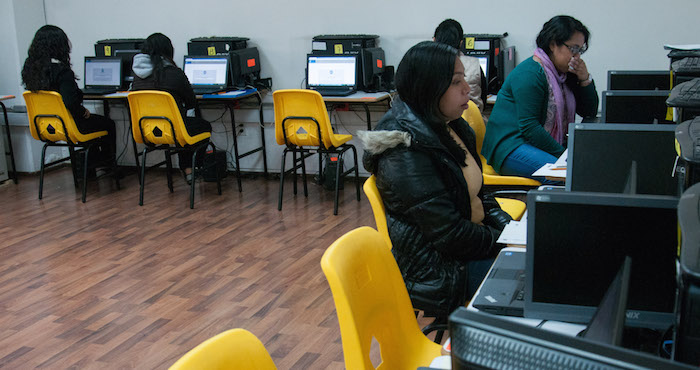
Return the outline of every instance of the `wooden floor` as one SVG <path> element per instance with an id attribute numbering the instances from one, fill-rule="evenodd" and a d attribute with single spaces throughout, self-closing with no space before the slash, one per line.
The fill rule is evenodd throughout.
<path id="1" fill-rule="evenodd" d="M 89 184 L 86 204 L 81 203 L 79 190 L 73 186 L 70 168 L 63 168 L 46 174 L 43 200 L 37 200 L 38 175 L 21 176 L 17 185 L 7 180 L 0 188 L 0 308 L 0 368 L 17 369 L 41 367 L 50 369 L 165 368 L 202 341 L 229 328 L 247 328 L 262 340 L 279 369 L 323 369 L 344 367 L 339 328 L 330 291 L 319 264 L 323 252 L 339 236 L 361 225 L 375 226 L 367 198 L 357 203 L 350 181 L 342 194 L 339 216 L 332 216 L 332 193 L 311 183 L 309 197 L 293 196 L 290 184 L 286 187 L 283 212 L 277 211 L 278 179 L 243 179 L 243 193 L 237 191 L 235 178 L 230 176 L 223 182 L 223 195 L 217 196 L 215 183 L 197 184 L 195 210 L 189 210 L 188 188 L 181 176 L 175 177 L 175 193 L 168 193 L 164 172 L 148 175 L 144 206 L 138 207 L 138 182 L 134 174 L 124 177 L 119 192 L 109 177 Z"/>

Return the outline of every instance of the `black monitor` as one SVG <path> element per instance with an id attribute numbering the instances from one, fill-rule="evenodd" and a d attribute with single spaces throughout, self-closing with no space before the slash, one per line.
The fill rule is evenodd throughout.
<path id="1" fill-rule="evenodd" d="M 619 193 L 625 192 L 630 179 L 630 174 L 633 162 L 636 166 L 636 176 L 631 180 L 636 182 L 636 187 L 632 192 L 640 194 L 672 195 L 677 196 L 679 192 L 678 180 L 673 174 L 676 157 L 675 146 L 675 125 L 620 124 L 588 124 L 581 123 L 569 125 L 566 190 L 596 192 Z"/>
<path id="2" fill-rule="evenodd" d="M 382 84 L 381 77 L 384 71 L 385 61 L 385 54 L 383 49 L 379 48 L 364 48 L 361 52 L 361 58 L 363 85 L 363 89 L 366 91 L 376 91 L 381 89 Z"/>
<path id="3" fill-rule="evenodd" d="M 612 91 L 603 91 L 602 96 L 602 107 L 601 114 L 603 122 L 614 123 L 642 123 L 646 124 L 655 123 L 674 123 L 671 117 L 667 117 L 668 109 L 666 102 L 671 91 L 665 90 L 654 91 L 652 90 L 645 91 L 639 90 L 635 91 L 631 90 L 614 90 Z"/>
<path id="4" fill-rule="evenodd" d="M 257 47 L 252 47 L 248 48 L 235 50 L 230 51 L 231 70 L 232 76 L 231 82 L 233 87 L 244 87 L 247 85 L 252 85 L 255 79 L 260 77 L 260 72 L 261 70 L 259 53 Z"/>
<path id="5" fill-rule="evenodd" d="M 619 347 L 568 336 L 520 324 L 497 316 L 469 310 L 461 306 L 449 316 L 449 328 L 451 339 L 451 368 L 455 370 L 472 369 L 502 369 L 506 368 L 529 369 L 638 369 L 642 368 L 661 369 L 694 369 L 687 365 Z"/>
<path id="6" fill-rule="evenodd" d="M 631 258 L 626 256 L 623 263 L 615 277 L 608 288 L 602 300 L 587 327 L 580 335 L 586 339 L 617 346 L 621 345 L 626 311 L 629 288 L 631 269 Z"/>
<path id="7" fill-rule="evenodd" d="M 489 63 L 489 57 L 485 55 L 478 55 L 480 56 L 475 56 L 479 61 L 480 66 L 485 77 L 488 82 L 489 80 L 489 68 L 490 70 Z"/>
<path id="8" fill-rule="evenodd" d="M 524 312 L 524 317 L 580 323 L 586 323 L 590 321 L 607 288 L 627 255 L 633 259 L 625 326 L 659 329 L 668 329 L 674 321 L 674 305 L 676 293 L 676 259 L 678 247 L 677 197 L 656 195 L 639 195 L 557 191 L 529 191 L 527 199 L 528 218 Z"/>
<path id="9" fill-rule="evenodd" d="M 667 70 L 608 70 L 608 81 L 607 90 L 671 90 L 671 83 L 670 72 Z"/>
<path id="10" fill-rule="evenodd" d="M 114 56 L 121 58 L 122 62 L 122 88 L 128 88 L 134 78 L 132 73 L 133 59 L 135 55 L 141 53 L 141 51 L 136 49 L 119 49 L 114 51 Z"/>

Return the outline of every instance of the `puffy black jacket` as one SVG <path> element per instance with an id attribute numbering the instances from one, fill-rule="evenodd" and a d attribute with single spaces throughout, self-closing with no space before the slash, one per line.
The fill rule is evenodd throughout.
<path id="1" fill-rule="evenodd" d="M 393 247 L 392 251 L 401 271 L 414 307 L 431 312 L 448 313 L 467 301 L 467 261 L 495 257 L 502 246 L 495 243 L 506 223 L 511 219 L 498 205 L 494 198 L 485 198 L 482 190 L 478 196 L 482 199 L 485 212 L 484 226 L 471 222 L 471 208 L 467 185 L 459 163 L 439 140 L 435 132 L 420 120 L 405 103 L 397 99 L 390 110 L 381 120 L 375 130 L 362 135 L 365 151 L 363 160 L 365 168 L 377 176 L 377 186 L 386 208 L 389 232 Z M 474 132 L 462 118 L 449 123 L 451 127 L 462 140 L 479 165 Z"/>

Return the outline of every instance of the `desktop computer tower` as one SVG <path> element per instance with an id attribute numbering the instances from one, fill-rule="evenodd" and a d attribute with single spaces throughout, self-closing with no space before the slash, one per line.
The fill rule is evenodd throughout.
<path id="1" fill-rule="evenodd" d="M 376 48 L 378 43 L 377 40 L 379 37 L 378 35 L 356 34 L 349 34 L 347 35 L 322 35 L 314 36 L 312 40 L 312 53 L 318 55 L 360 54 L 361 50 L 367 48 Z"/>
<path id="2" fill-rule="evenodd" d="M 673 357 L 674 360 L 687 363 L 696 366 L 700 366 L 700 207 L 700 184 L 695 184 L 686 190 L 681 196 L 678 207 L 678 220 L 681 232 L 680 274 L 678 278 L 678 298 L 676 306 L 676 322 Z"/>
<path id="3" fill-rule="evenodd" d="M 104 40 L 98 40 L 95 45 L 95 56 L 101 57 L 117 56 L 116 50 L 140 51 L 142 46 L 145 39 L 108 39 Z"/>
<path id="4" fill-rule="evenodd" d="M 508 34 L 465 34 L 462 52 L 466 55 L 476 57 L 480 59 L 486 59 L 486 70 L 484 71 L 487 81 L 487 85 L 485 88 L 488 94 L 496 94 L 499 90 L 505 79 L 503 55 L 502 51 L 505 46 L 503 40 Z"/>
<path id="5" fill-rule="evenodd" d="M 677 125 L 675 132 L 676 146 L 676 150 L 678 155 L 678 159 L 676 172 L 679 177 L 679 183 L 681 187 L 681 193 L 692 186 L 700 182 L 700 115 L 693 119 L 686 121 Z"/>
<path id="6" fill-rule="evenodd" d="M 204 155 L 202 176 L 204 181 L 209 182 L 215 182 L 217 178 L 217 171 L 220 179 L 224 179 L 227 175 L 227 151 L 218 150 L 216 151 L 207 151 Z"/>
<path id="7" fill-rule="evenodd" d="M 227 54 L 234 50 L 245 49 L 247 46 L 247 42 L 250 38 L 238 37 L 201 37 L 191 39 L 188 43 L 188 55 L 200 56 L 213 55 L 220 55 Z"/>

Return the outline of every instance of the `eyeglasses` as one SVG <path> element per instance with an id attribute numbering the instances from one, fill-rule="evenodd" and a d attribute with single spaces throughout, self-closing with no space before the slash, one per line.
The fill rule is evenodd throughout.
<path id="1" fill-rule="evenodd" d="M 574 45 L 575 46 L 570 46 L 565 43 L 562 45 L 564 45 L 570 50 L 572 54 L 584 54 L 587 50 L 587 44 L 583 44 L 585 45 L 578 47 L 580 46 Z"/>

